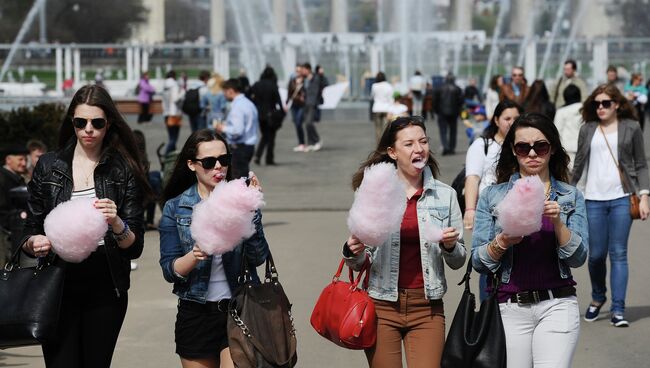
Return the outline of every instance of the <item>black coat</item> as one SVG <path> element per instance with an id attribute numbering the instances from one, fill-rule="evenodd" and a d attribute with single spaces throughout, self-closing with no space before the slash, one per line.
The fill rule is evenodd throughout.
<path id="1" fill-rule="evenodd" d="M 282 103 L 277 84 L 269 79 L 262 79 L 255 83 L 251 89 L 251 94 L 252 100 L 257 108 L 260 122 L 268 120 L 268 114 L 277 109 L 282 109 Z"/>
<path id="2" fill-rule="evenodd" d="M 135 241 L 128 249 L 119 248 L 116 241 L 108 230 L 104 238 L 105 245 L 98 248 L 96 251 L 107 255 L 108 265 L 115 290 L 119 293 L 128 290 L 130 286 L 130 260 L 139 257 L 143 251 L 144 237 L 143 204 L 143 193 L 126 161 L 114 149 L 110 148 L 102 156 L 94 172 L 95 189 L 97 198 L 108 198 L 116 202 L 118 215 L 126 223 L 135 235 Z M 21 244 L 30 236 L 39 234 L 44 235 L 43 225 L 45 218 L 58 204 L 70 200 L 73 190 L 72 159 L 77 140 L 72 138 L 65 148 L 58 151 L 45 154 L 40 158 L 34 171 L 32 179 L 28 186 L 30 195 L 28 215 L 22 239 Z"/>

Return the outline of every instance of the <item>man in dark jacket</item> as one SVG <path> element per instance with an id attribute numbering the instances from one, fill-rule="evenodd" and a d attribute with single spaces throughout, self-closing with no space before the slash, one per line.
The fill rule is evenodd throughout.
<path id="1" fill-rule="evenodd" d="M 455 79 L 452 74 L 448 74 L 443 85 L 434 94 L 434 109 L 438 116 L 438 122 L 441 141 L 443 148 L 442 155 L 447 155 L 454 154 L 456 143 L 458 119 L 464 103 L 464 98 L 462 89 L 455 84 Z"/>
<path id="2" fill-rule="evenodd" d="M 309 63 L 305 63 L 302 68 L 304 80 L 305 96 L 304 119 L 307 135 L 307 151 L 319 151 L 322 147 L 322 142 L 315 125 L 316 111 L 321 99 L 322 87 L 321 75 L 317 73 L 313 73 L 311 65 Z"/>
<path id="3" fill-rule="evenodd" d="M 0 152 L 0 157 L 4 165 L 0 169 L 0 265 L 4 265 L 5 261 L 9 259 L 11 252 L 15 247 L 22 230 L 26 216 L 27 187 L 22 175 L 27 174 L 27 156 L 29 152 L 25 146 L 19 145 L 14 145 L 3 148 Z"/>

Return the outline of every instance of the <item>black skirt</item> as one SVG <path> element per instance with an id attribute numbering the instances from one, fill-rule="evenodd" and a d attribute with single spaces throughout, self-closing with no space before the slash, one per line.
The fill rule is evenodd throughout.
<path id="1" fill-rule="evenodd" d="M 218 360 L 221 351 L 228 347 L 227 328 L 227 303 L 224 301 L 218 302 L 207 302 L 206 304 L 185 300 L 179 299 L 177 316 L 175 326 L 175 332 L 176 352 L 180 357 L 188 359 L 203 359 L 214 358 Z"/>

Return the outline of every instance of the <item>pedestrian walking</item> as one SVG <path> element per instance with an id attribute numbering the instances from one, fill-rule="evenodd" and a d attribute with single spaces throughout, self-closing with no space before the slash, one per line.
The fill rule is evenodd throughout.
<path id="1" fill-rule="evenodd" d="M 252 100 L 256 107 L 258 112 L 261 136 L 255 155 L 254 162 L 259 165 L 266 151 L 265 160 L 266 165 L 275 165 L 274 152 L 276 134 L 281 126 L 282 121 L 279 115 L 285 114 L 277 83 L 277 75 L 272 67 L 267 66 L 262 73 L 259 81 L 254 84 L 251 89 Z"/>
<path id="2" fill-rule="evenodd" d="M 458 121 L 464 102 L 463 90 L 455 84 L 455 78 L 451 73 L 445 77 L 445 83 L 436 91 L 434 101 L 434 108 L 438 116 L 438 123 L 441 142 L 443 149 L 442 155 L 447 155 L 454 154 L 457 140 Z"/>
<path id="3" fill-rule="evenodd" d="M 254 270 L 266 260 L 268 253 L 268 244 L 264 235 L 261 219 L 261 212 L 257 211 L 253 221 L 255 233 L 232 250 L 221 255 L 207 255 L 193 239 L 190 227 L 194 206 L 207 198 L 218 184 L 233 178 L 233 168 L 231 164 L 231 152 L 224 137 L 205 128 L 191 134 L 180 152 L 171 176 L 163 192 L 164 209 L 159 228 L 160 236 L 160 263 L 165 280 L 174 284 L 173 293 L 179 298 L 174 332 L 176 351 L 184 368 L 199 367 L 234 367 L 228 347 L 227 323 L 229 302 L 237 287 L 244 249 L 254 280 L 260 280 Z M 262 190 L 254 174 L 250 179 L 251 186 Z"/>
<path id="4" fill-rule="evenodd" d="M 306 152 L 306 148 L 303 125 L 304 119 L 304 107 L 305 99 L 304 78 L 302 75 L 302 65 L 297 63 L 294 74 L 291 77 L 287 88 L 288 92 L 286 103 L 290 108 L 292 119 L 295 127 L 298 145 L 293 148 L 293 152 Z"/>
<path id="5" fill-rule="evenodd" d="M 512 68 L 511 75 L 511 79 L 510 83 L 506 83 L 501 86 L 499 94 L 500 101 L 507 99 L 515 102 L 521 106 L 523 106 L 524 103 L 528 94 L 528 87 L 527 82 L 524 76 L 524 68 L 520 66 L 516 66 Z"/>
<path id="6" fill-rule="evenodd" d="M 584 316 L 586 321 L 592 322 L 598 319 L 600 311 L 607 299 L 606 276 L 607 272 L 606 261 L 609 253 L 611 266 L 610 275 L 611 298 L 610 313 L 610 322 L 617 327 L 626 327 L 630 324 L 625 317 L 625 303 L 629 271 L 627 257 L 628 242 L 632 219 L 630 215 L 630 195 L 637 193 L 640 198 L 639 206 L 641 219 L 646 220 L 649 214 L 648 197 L 650 190 L 650 181 L 645 153 L 643 134 L 637 121 L 634 108 L 614 84 L 598 86 L 585 101 L 582 113 L 584 123 L 580 129 L 576 156 L 571 182 L 581 186 L 585 195 L 589 228 L 589 271 L 592 289 L 592 301 Z"/>
<path id="7" fill-rule="evenodd" d="M 311 64 L 305 63 L 302 68 L 305 93 L 304 122 L 307 135 L 307 151 L 318 151 L 322 149 L 323 143 L 315 125 L 316 111 L 321 100 L 322 94 L 322 83 L 320 74 L 312 72 Z"/>
<path id="8" fill-rule="evenodd" d="M 232 153 L 232 160 L 233 178 L 239 178 L 248 175 L 249 171 L 250 162 L 253 156 L 258 135 L 258 128 L 259 122 L 257 109 L 253 103 L 244 95 L 238 79 L 232 78 L 223 83 L 222 86 L 226 99 L 231 102 L 231 107 L 226 119 L 225 124 L 220 124 L 215 127 L 216 131 L 225 135 Z"/>
<path id="9" fill-rule="evenodd" d="M 45 217 L 60 203 L 83 198 L 96 198 L 95 207 L 101 211 L 110 227 L 96 251 L 79 263 L 67 263 L 65 270 L 66 274 L 56 336 L 42 345 L 46 367 L 110 367 L 114 350 L 127 309 L 130 280 L 130 260 L 138 258 L 142 254 L 144 240 L 143 203 L 150 192 L 132 132 L 118 111 L 113 101 L 105 89 L 96 85 L 87 85 L 78 90 L 72 99 L 59 134 L 59 151 L 46 153 L 39 160 L 29 187 L 30 194 L 28 215 L 22 245 L 23 251 L 34 257 L 45 257 L 50 251 L 52 246 L 43 229 Z"/>
<path id="10" fill-rule="evenodd" d="M 182 122 L 182 112 L 179 105 L 182 101 L 184 96 L 184 92 L 179 84 L 176 80 L 176 72 L 172 70 L 167 73 L 164 83 L 163 100 L 163 115 L 168 135 L 168 142 L 165 148 L 164 154 L 166 155 L 176 150 L 176 146 Z"/>
<path id="11" fill-rule="evenodd" d="M 155 93 L 155 88 L 150 84 L 149 79 L 149 75 L 147 71 L 142 73 L 137 88 L 138 101 L 140 105 L 140 114 L 138 115 L 137 122 L 140 123 L 146 123 L 150 122 L 153 116 L 150 112 L 152 100 Z"/>
<path id="12" fill-rule="evenodd" d="M 566 105 L 563 95 L 564 90 L 570 85 L 573 85 L 579 88 L 581 96 L 584 100 L 587 97 L 588 93 L 587 87 L 585 81 L 577 75 L 577 65 L 576 61 L 572 59 L 569 59 L 564 62 L 562 75 L 557 82 L 551 93 L 551 100 L 557 110 L 558 109 Z"/>
<path id="13" fill-rule="evenodd" d="M 480 195 L 475 217 L 472 245 L 472 265 L 478 272 L 499 278 L 497 296 L 506 339 L 507 367 L 570 367 L 578 340 L 580 328 L 580 318 L 575 285 L 570 269 L 581 266 L 586 261 L 588 236 L 584 197 L 578 189 L 568 183 L 568 157 L 561 145 L 559 133 L 548 117 L 535 113 L 526 113 L 516 119 L 504 139 L 496 170 L 498 184 L 486 188 Z M 541 219 L 541 230 L 526 236 L 513 236 L 504 232 L 499 222 L 495 220 L 495 208 L 500 205 L 517 180 L 537 175 L 544 186 L 545 197 Z M 524 208 L 513 209 L 525 214 Z"/>
<path id="14" fill-rule="evenodd" d="M 562 145 L 570 158 L 569 168 L 571 169 L 573 166 L 578 145 L 579 131 L 583 122 L 581 112 L 583 105 L 581 101 L 580 89 L 573 85 L 569 85 L 564 90 L 564 100 L 566 105 L 558 109 L 554 118 L 554 122 L 560 134 Z"/>
<path id="15" fill-rule="evenodd" d="M 424 121 L 421 117 L 400 117 L 387 126 L 376 149 L 354 174 L 352 184 L 354 189 L 358 188 L 363 180 L 364 170 L 374 164 L 385 162 L 394 164 L 406 190 L 404 199 L 407 203 L 400 230 L 392 234 L 385 243 L 377 247 L 368 247 L 361 243 L 355 234 L 351 234 L 344 247 L 344 256 L 348 265 L 357 270 L 361 269 L 368 258 L 371 265 L 368 292 L 374 303 L 377 315 L 377 334 L 375 347 L 364 350 L 371 368 L 393 368 L 402 366 L 402 343 L 409 367 L 439 367 L 445 340 L 445 321 L 443 299 L 446 289 L 444 262 L 454 270 L 462 267 L 467 256 L 462 236 L 462 217 L 454 189 L 435 179 L 438 175 L 438 165 L 430 149 Z M 438 243 L 431 244 L 419 236 L 426 226 L 438 226 L 442 231 L 442 240 Z"/>
<path id="16" fill-rule="evenodd" d="M 394 102 L 393 96 L 394 90 L 391 84 L 386 81 L 386 75 L 382 72 L 378 72 L 375 78 L 375 82 L 371 85 L 372 110 L 373 120 L 375 131 L 376 142 L 379 143 L 379 142 L 388 122 L 387 117 Z"/>

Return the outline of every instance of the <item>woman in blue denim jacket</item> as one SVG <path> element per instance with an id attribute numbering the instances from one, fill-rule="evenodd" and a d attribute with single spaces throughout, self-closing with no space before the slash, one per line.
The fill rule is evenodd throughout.
<path id="1" fill-rule="evenodd" d="M 462 267 L 466 258 L 466 252 L 462 238 L 462 218 L 455 190 L 434 178 L 438 173 L 438 166 L 430 150 L 423 119 L 419 117 L 403 117 L 395 120 L 386 127 L 376 149 L 361 166 L 353 178 L 353 189 L 358 188 L 363 179 L 364 169 L 376 163 L 389 162 L 396 165 L 399 177 L 405 185 L 407 206 L 403 216 L 400 230 L 393 233 L 385 243 L 378 247 L 366 247 L 352 233 L 344 247 L 344 255 L 349 266 L 359 271 L 368 258 L 371 263 L 368 293 L 374 301 L 378 319 L 376 346 L 365 350 L 370 367 L 402 367 L 402 340 L 408 367 L 439 367 L 445 338 L 445 320 L 442 298 L 446 291 L 444 268 L 445 261 L 453 270 Z M 424 227 L 433 223 L 443 230 L 443 239 L 438 243 L 431 243 L 421 236 Z"/>
<path id="2" fill-rule="evenodd" d="M 507 353 L 507 366 L 512 367 L 570 367 L 579 334 L 579 313 L 575 285 L 569 268 L 583 265 L 587 256 L 588 233 L 584 197 L 575 187 L 567 184 L 569 158 L 561 145 L 558 130 L 548 117 L 535 113 L 528 113 L 521 116 L 514 122 L 504 140 L 500 157 L 497 166 L 497 184 L 486 188 L 479 197 L 472 243 L 472 262 L 475 269 L 482 273 L 499 275 L 501 282 L 497 294 L 506 337 Z M 541 230 L 524 237 L 513 237 L 503 233 L 496 220 L 495 208 L 502 201 L 517 179 L 538 174 L 547 189 Z"/>
<path id="3" fill-rule="evenodd" d="M 226 326 L 228 303 L 238 284 L 243 250 L 252 270 L 266 260 L 268 253 L 268 246 L 261 223 L 261 211 L 256 213 L 253 221 L 257 232 L 233 250 L 222 255 L 208 256 L 193 239 L 190 230 L 194 205 L 207 198 L 216 185 L 232 178 L 231 155 L 224 137 L 205 128 L 194 133 L 188 139 L 179 155 L 170 179 L 163 193 L 165 204 L 159 228 L 160 234 L 160 262 L 165 280 L 174 284 L 173 291 L 179 298 L 175 331 L 176 353 L 180 355 L 182 367 L 233 367 L 228 346 Z M 257 178 L 251 174 L 249 185 L 260 188 Z"/>

